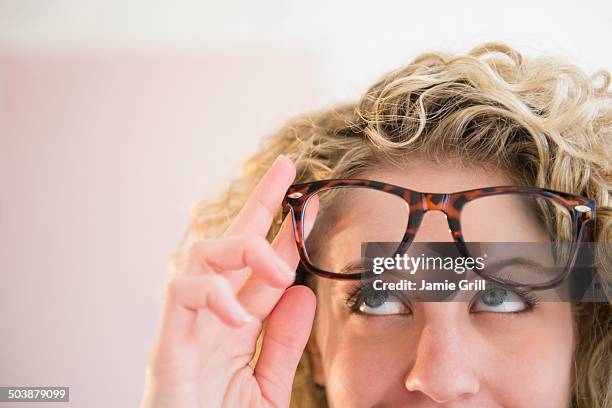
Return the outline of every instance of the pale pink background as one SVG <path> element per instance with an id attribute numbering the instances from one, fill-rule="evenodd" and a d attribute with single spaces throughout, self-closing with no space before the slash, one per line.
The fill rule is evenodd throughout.
<path id="1" fill-rule="evenodd" d="M 262 136 L 295 110 L 306 108 L 305 101 L 313 101 L 317 86 L 310 63 L 302 55 L 282 54 L 261 50 L 255 54 L 162 56 L 82 56 L 66 55 L 40 56 L 6 55 L 3 62 L 5 108 L 2 171 L 2 284 L 0 288 L 1 355 L 0 384 L 46 384 L 71 385 L 74 406 L 92 406 L 93 401 L 110 401 L 108 388 L 132 403 L 141 391 L 144 365 L 156 323 L 167 257 L 178 242 L 194 199 L 218 191 L 229 178 L 238 175 L 241 160 L 258 145 Z"/>
<path id="2" fill-rule="evenodd" d="M 72 402 L 61 406 L 90 407 L 136 406 L 141 396 L 147 355 L 157 329 L 167 257 L 174 250 L 187 223 L 191 206 L 199 197 L 211 197 L 240 173 L 240 163 L 259 146 L 263 136 L 297 113 L 357 97 L 374 79 L 426 50 L 464 51 L 484 40 L 499 39 L 532 53 L 553 53 L 581 64 L 587 71 L 612 67 L 607 39 L 611 37 L 609 4 L 562 7 L 553 1 L 495 10 L 486 2 L 478 2 L 469 11 L 462 2 L 430 5 L 406 2 L 368 7 L 350 2 L 293 1 L 235 2 L 219 5 L 194 2 L 168 10 L 156 3 L 83 1 L 38 2 L 29 0 L 0 2 L 0 385 L 70 385 Z"/>

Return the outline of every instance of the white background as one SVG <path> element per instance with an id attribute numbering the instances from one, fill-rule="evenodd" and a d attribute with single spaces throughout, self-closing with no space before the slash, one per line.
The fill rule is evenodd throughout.
<path id="1" fill-rule="evenodd" d="M 378 76 L 407 62 L 423 51 L 464 52 L 484 41 L 501 40 L 528 55 L 545 54 L 566 58 L 590 72 L 612 68 L 610 15 L 612 3 L 605 1 L 580 2 L 540 1 L 378 1 L 243 1 L 203 2 L 0 0 L 0 385 L 70 385 L 72 407 L 136 406 L 142 393 L 145 361 L 157 328 L 168 255 L 174 250 L 188 221 L 190 208 L 197 199 L 217 194 L 230 179 L 240 175 L 240 162 L 257 148 L 262 138 L 294 114 L 357 98 Z"/>

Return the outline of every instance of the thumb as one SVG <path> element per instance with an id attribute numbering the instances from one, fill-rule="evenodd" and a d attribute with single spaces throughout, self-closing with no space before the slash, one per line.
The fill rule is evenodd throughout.
<path id="1" fill-rule="evenodd" d="M 254 375 L 260 387 L 263 398 L 275 406 L 289 406 L 293 381 L 298 364 L 311 332 L 316 304 L 315 294 L 307 286 L 297 285 L 287 289 L 269 316 L 263 340 L 262 350 L 255 368 Z"/>

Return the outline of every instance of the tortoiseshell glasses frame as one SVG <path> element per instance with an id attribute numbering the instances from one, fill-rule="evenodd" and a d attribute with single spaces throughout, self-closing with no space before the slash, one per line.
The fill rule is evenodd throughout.
<path id="1" fill-rule="evenodd" d="M 342 280 L 354 280 L 363 279 L 363 273 L 339 273 L 322 270 L 312 264 L 307 253 L 304 235 L 304 221 L 306 204 L 312 196 L 323 191 L 336 188 L 357 187 L 379 190 L 399 197 L 407 203 L 409 212 L 407 225 L 396 254 L 405 251 L 414 238 L 426 212 L 432 210 L 442 211 L 446 216 L 452 236 L 462 256 L 470 256 L 461 228 L 460 217 L 462 208 L 470 201 L 485 197 L 509 194 L 521 194 L 539 197 L 553 201 L 567 210 L 571 217 L 571 241 L 569 247 L 568 263 L 561 274 L 548 282 L 536 285 L 529 285 L 529 289 L 547 289 L 555 286 L 565 279 L 574 265 L 580 244 L 586 234 L 587 224 L 594 222 L 596 207 L 594 201 L 585 197 L 543 188 L 524 186 L 498 186 L 468 190 L 450 193 L 429 193 L 416 191 L 402 187 L 377 181 L 361 179 L 331 179 L 295 184 L 288 189 L 283 201 L 283 210 L 285 214 L 291 212 L 295 238 L 302 266 L 308 271 L 321 277 Z M 485 277 L 500 284 L 508 285 L 508 283 L 492 276 Z"/>

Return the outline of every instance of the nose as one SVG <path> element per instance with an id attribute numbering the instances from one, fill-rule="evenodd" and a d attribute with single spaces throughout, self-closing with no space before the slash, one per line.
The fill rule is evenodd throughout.
<path id="1" fill-rule="evenodd" d="M 413 364 L 405 379 L 405 386 L 408 391 L 415 392 L 420 392 L 436 403 L 445 403 L 458 400 L 467 396 L 477 394 L 480 389 L 480 382 L 477 370 L 477 351 L 470 348 L 468 329 L 463 329 L 461 324 L 453 318 L 453 308 L 457 308 L 460 304 L 448 303 L 423 303 L 423 307 L 429 309 L 425 318 L 425 323 L 418 342 L 416 356 Z"/>

